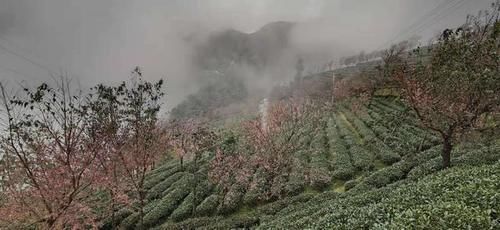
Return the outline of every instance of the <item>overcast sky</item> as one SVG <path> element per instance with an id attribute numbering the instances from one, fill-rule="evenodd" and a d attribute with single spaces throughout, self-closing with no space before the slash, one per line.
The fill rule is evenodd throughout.
<path id="1" fill-rule="evenodd" d="M 425 24 L 419 23 L 424 29 L 412 28 L 409 34 L 416 33 L 427 39 L 444 28 L 456 26 L 464 22 L 467 13 L 474 13 L 487 8 L 492 0 L 274 0 L 85 0 L 0 0 L 0 80 L 10 83 L 24 80 L 32 84 L 49 79 L 48 69 L 54 73 L 66 73 L 86 87 L 99 82 L 115 82 L 128 79 L 130 70 L 137 65 L 143 67 L 145 75 L 150 79 L 163 78 L 167 80 L 168 107 L 175 105 L 188 93 L 196 89 L 191 63 L 192 47 L 182 39 L 194 31 L 207 32 L 229 28 L 251 33 L 271 21 L 293 21 L 302 23 L 294 32 L 294 41 L 301 44 L 328 46 L 333 50 L 339 49 L 339 53 L 356 53 L 362 50 L 370 51 L 384 45 L 415 22 L 429 22 Z M 432 12 L 440 4 L 447 7 L 441 7 L 442 11 Z M 425 21 L 417 21 L 423 17 Z"/>

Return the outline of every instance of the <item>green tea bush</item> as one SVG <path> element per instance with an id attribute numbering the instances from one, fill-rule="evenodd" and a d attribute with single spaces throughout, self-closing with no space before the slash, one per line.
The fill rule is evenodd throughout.
<path id="1" fill-rule="evenodd" d="M 178 162 L 177 161 L 169 160 L 170 161 L 161 162 L 161 164 L 157 167 L 153 169 L 147 173 L 147 177 L 154 177 L 154 176 L 171 169 L 177 166 L 178 164 Z"/>
<path id="2" fill-rule="evenodd" d="M 335 118 L 330 119 L 327 131 L 327 134 L 329 138 L 329 142 L 330 150 L 333 154 L 333 163 L 332 167 L 334 171 L 332 175 L 333 178 L 336 179 L 346 180 L 352 178 L 356 172 L 356 170 L 352 164 L 350 154 L 346 145 L 344 141 L 339 133 L 339 128 L 335 122 Z"/>
<path id="3" fill-rule="evenodd" d="M 170 192 L 158 201 L 158 203 L 155 208 L 154 208 L 144 216 L 143 225 L 142 227 L 152 227 L 156 225 L 161 224 L 177 207 L 191 191 L 193 179 L 192 175 L 188 175 L 183 177 L 182 179 L 176 182 L 172 185 L 175 189 Z"/>
<path id="4" fill-rule="evenodd" d="M 407 229 L 493 229 L 498 227 L 499 216 L 496 214 L 500 208 L 500 198 L 498 194 L 500 187 L 500 162 L 494 165 L 475 167 L 459 167 L 442 171 L 426 177 L 418 181 L 400 181 L 383 188 L 366 191 L 350 191 L 341 195 L 335 199 L 324 199 L 319 203 L 310 202 L 305 203 L 312 212 L 307 212 L 300 204 L 291 212 L 279 213 L 274 217 L 266 218 L 260 227 L 278 229 Z"/>
<path id="5" fill-rule="evenodd" d="M 327 169 L 319 168 L 311 168 L 309 173 L 309 177 L 310 185 L 317 190 L 322 190 L 326 188 L 331 183 L 332 177 Z"/>
<path id="6" fill-rule="evenodd" d="M 220 200 L 219 196 L 216 194 L 212 194 L 203 200 L 196 208 L 196 216 L 209 216 L 213 214 L 215 214 L 215 210 L 216 210 L 219 204 L 219 200 Z"/>
<path id="7" fill-rule="evenodd" d="M 175 166 L 167 170 L 163 171 L 160 172 L 151 176 L 145 178 L 144 187 L 147 189 L 149 189 L 155 186 L 162 181 L 166 179 L 172 175 L 180 171 L 180 166 Z"/>
<path id="8" fill-rule="evenodd" d="M 135 212 L 131 214 L 122 221 L 119 226 L 119 229 L 124 229 L 129 230 L 136 229 L 136 225 L 140 220 L 140 214 L 139 212 Z"/>
<path id="9" fill-rule="evenodd" d="M 306 202 L 313 198 L 315 195 L 308 193 L 304 193 L 306 194 L 301 194 L 296 196 L 283 198 L 283 199 L 258 207 L 256 211 L 260 214 L 269 215 L 273 215 L 280 211 L 286 207 L 292 205 L 296 205 L 294 204 Z"/>
<path id="10" fill-rule="evenodd" d="M 303 173 L 301 172 L 291 171 L 289 179 L 286 183 L 284 187 L 284 193 L 287 197 L 290 196 L 295 196 L 299 194 L 304 191 L 306 183 L 305 184 L 305 179 Z"/>
<path id="11" fill-rule="evenodd" d="M 113 227 L 119 226 L 122 221 L 123 223 L 124 219 L 125 219 L 132 214 L 133 214 L 133 211 L 128 208 L 123 208 L 115 212 L 113 217 L 109 217 L 105 219 L 107 220 L 102 221 L 104 222 L 100 227 L 100 229 L 106 230 L 107 229 L 113 229 Z"/>
<path id="12" fill-rule="evenodd" d="M 350 180 L 348 181 L 344 184 L 345 188 L 346 192 L 347 191 L 353 188 L 360 183 L 356 180 Z"/>
<path id="13" fill-rule="evenodd" d="M 195 199 L 196 205 L 200 204 L 203 200 L 213 192 L 214 186 L 213 184 L 209 182 L 208 178 L 202 178 L 201 182 L 198 183 L 196 187 L 196 191 L 194 199 Z"/>
<path id="14" fill-rule="evenodd" d="M 173 184 L 184 176 L 188 174 L 183 172 L 179 172 L 174 174 L 160 182 L 148 190 L 146 197 L 149 201 L 150 200 L 161 198 L 162 194 L 170 188 L 171 188 L 172 184 Z"/>
<path id="15" fill-rule="evenodd" d="M 407 176 L 408 179 L 417 180 L 424 177 L 424 176 L 429 175 L 438 171 L 442 169 L 442 159 L 439 157 L 437 157 L 417 166 L 410 171 Z"/>
<path id="16" fill-rule="evenodd" d="M 406 175 L 406 165 L 402 162 L 401 162 L 391 165 L 393 166 L 386 167 L 377 171 L 376 171 L 364 179 L 357 185 L 355 189 L 364 189 L 368 188 L 368 190 L 382 187 L 399 180 L 404 178 Z M 360 186 L 360 188 L 357 187 Z"/>
<path id="17" fill-rule="evenodd" d="M 374 144 L 376 151 L 375 153 L 377 158 L 382 162 L 387 165 L 390 165 L 401 160 L 401 158 L 399 154 L 395 152 L 387 146 L 387 145 L 380 141 L 378 141 L 375 143 Z"/>
<path id="18" fill-rule="evenodd" d="M 357 145 L 353 146 L 349 149 L 349 150 L 351 154 L 353 161 L 354 166 L 358 169 L 362 171 L 369 171 L 373 170 L 374 166 L 374 161 L 375 159 L 373 155 L 365 149 Z"/>
<path id="19" fill-rule="evenodd" d="M 258 169 L 257 169 L 253 176 L 251 184 L 244 195 L 243 199 L 243 203 L 249 205 L 255 205 L 260 202 L 263 202 L 267 198 L 266 193 L 270 190 L 270 186 L 268 182 L 267 181 L 266 175 L 264 170 Z"/>
<path id="20" fill-rule="evenodd" d="M 346 180 L 351 178 L 355 175 L 356 171 L 355 167 L 352 165 L 348 150 L 346 149 L 341 145 L 340 144 L 337 148 L 336 152 L 336 156 L 334 159 L 334 163 L 333 167 L 334 171 L 332 175 L 333 178 L 336 179 Z"/>
<path id="21" fill-rule="evenodd" d="M 232 185 L 228 192 L 225 196 L 223 201 L 219 204 L 217 211 L 220 214 L 228 214 L 237 210 L 241 203 L 244 195 L 244 188 L 240 185 L 236 183 Z"/>
<path id="22" fill-rule="evenodd" d="M 160 226 L 152 229 L 155 230 L 166 230 L 189 229 L 248 229 L 253 227 L 259 224 L 259 220 L 258 217 L 249 215 L 241 215 L 243 216 L 223 217 L 209 217 L 193 218 L 177 223 L 166 223 Z"/>
<path id="23" fill-rule="evenodd" d="M 190 193 L 182 202 L 172 213 L 170 216 L 171 219 L 177 222 L 182 220 L 188 217 L 192 214 L 194 202 L 194 193 Z"/>
<path id="24" fill-rule="evenodd" d="M 427 229 L 431 228 L 436 229 L 489 229 L 493 224 L 488 212 L 477 207 L 469 206 L 462 202 L 453 202 L 433 202 L 404 210 L 404 211 L 395 214 L 395 215 L 390 221 L 378 225 L 375 227 L 382 229 L 401 229 L 405 228 L 418 229 Z"/>
<path id="25" fill-rule="evenodd" d="M 490 146 L 481 146 L 475 147 L 478 149 L 464 150 L 467 152 L 456 158 L 452 158 L 452 165 L 469 165 L 478 166 L 486 164 L 492 164 L 496 162 L 500 159 L 500 144 L 494 144 Z"/>
<path id="26" fill-rule="evenodd" d="M 210 217 L 198 217 L 194 218 L 190 218 L 181 222 L 167 222 L 159 226 L 153 228 L 149 228 L 152 230 L 168 230 L 189 229 L 198 229 L 207 226 L 216 221 L 220 220 L 220 218 Z"/>

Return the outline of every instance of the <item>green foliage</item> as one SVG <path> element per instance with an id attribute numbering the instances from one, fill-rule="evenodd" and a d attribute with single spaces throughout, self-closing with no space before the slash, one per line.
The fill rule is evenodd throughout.
<path id="1" fill-rule="evenodd" d="M 167 223 L 153 229 L 156 230 L 165 230 L 188 229 L 246 229 L 256 225 L 259 223 L 259 219 L 257 217 L 249 215 L 248 216 L 242 215 L 244 216 L 219 217 L 215 217 L 209 218 L 205 217 L 188 219 L 188 220 L 178 223 Z"/>
<path id="2" fill-rule="evenodd" d="M 161 195 L 167 190 L 173 188 L 172 184 L 173 184 L 177 181 L 188 174 L 181 172 L 173 174 L 169 177 L 158 183 L 148 191 L 148 193 L 146 197 L 149 201 L 150 200 L 161 198 Z"/>
<path id="3" fill-rule="evenodd" d="M 280 228 L 347 229 L 364 229 L 368 228 L 383 229 L 399 229 L 403 228 L 422 229 L 487 229 L 494 226 L 499 217 L 496 214 L 500 207 L 500 198 L 498 194 L 500 187 L 500 163 L 490 166 L 455 168 L 440 172 L 413 183 L 396 183 L 384 188 L 367 191 L 353 191 L 335 199 L 323 199 L 319 202 L 310 201 L 298 206 L 292 211 L 284 210 L 259 227 L 263 228 Z"/>
<path id="4" fill-rule="evenodd" d="M 211 194 L 211 195 L 205 198 L 196 208 L 196 216 L 211 216 L 209 215 L 215 214 L 215 210 L 216 210 L 219 204 L 219 199 L 220 201 L 219 195 L 215 194 Z"/>
<path id="5" fill-rule="evenodd" d="M 351 158 L 348 150 L 342 136 L 339 132 L 339 128 L 337 124 L 335 116 L 334 118 L 329 120 L 328 125 L 327 133 L 329 140 L 330 151 L 332 152 L 333 157 L 333 162 L 334 162 L 332 166 L 334 170 L 332 177 L 336 179 L 340 179 L 345 180 L 349 179 L 353 177 L 356 171 L 354 167 L 351 162 Z"/>
<path id="6" fill-rule="evenodd" d="M 300 172 L 296 172 L 296 171 L 291 173 L 289 179 L 286 183 L 284 188 L 284 192 L 286 196 L 294 196 L 298 195 L 302 192 L 304 191 L 306 183 L 305 180 L 304 175 Z"/>
<path id="7" fill-rule="evenodd" d="M 289 173 L 278 178 L 284 182 L 275 182 L 266 178 L 263 170 L 256 170 L 250 186 L 234 183 L 225 195 L 207 181 L 206 170 L 208 160 L 199 164 L 204 169 L 197 172 L 199 182 L 193 194 L 194 188 L 188 178 L 192 178 L 191 173 L 179 172 L 177 162 L 168 166 L 162 166 L 148 175 L 147 183 L 153 184 L 148 193 L 151 200 L 147 207 L 144 227 L 157 227 L 153 229 L 225 229 L 230 228 L 297 229 L 311 228 L 316 229 L 364 229 L 368 228 L 383 229 L 399 229 L 408 226 L 415 228 L 429 228 L 434 223 L 441 228 L 489 228 L 493 223 L 491 216 L 498 212 L 498 198 L 494 198 L 490 192 L 485 192 L 485 199 L 490 199 L 491 207 L 471 205 L 475 198 L 471 190 L 454 194 L 458 201 L 453 203 L 452 198 L 441 200 L 441 194 L 427 183 L 448 183 L 442 190 L 459 191 L 446 181 L 449 173 L 461 173 L 463 180 L 457 178 L 454 183 L 463 187 L 472 177 L 463 175 L 463 170 L 477 170 L 500 159 L 498 144 L 465 146 L 454 152 L 452 162 L 456 166 L 474 165 L 479 167 L 453 169 L 445 174 L 441 172 L 440 157 L 441 146 L 433 143 L 431 134 L 411 124 L 415 118 L 406 118 L 398 123 L 391 123 L 389 114 L 399 110 L 388 98 L 377 100 L 373 109 L 368 108 L 368 114 L 355 115 L 344 107 L 341 113 L 331 115 L 323 128 L 313 135 L 304 136 L 300 139 L 308 143 L 309 148 L 296 152 L 296 162 Z M 122 220 L 121 226 L 135 228 L 140 223 L 136 212 Z M 330 187 L 332 178 L 337 183 L 341 182 L 345 190 L 317 192 Z M 280 197 L 267 195 L 276 183 L 284 186 Z M 234 148 L 237 143 L 235 139 L 224 148 Z M 474 176 L 483 180 L 486 174 L 480 173 Z M 242 207 L 249 209 L 243 214 Z M 374 167 L 379 161 L 382 166 Z M 406 194 L 412 198 L 403 199 Z M 487 209 L 491 215 L 486 215 Z"/>
<path id="8" fill-rule="evenodd" d="M 400 162 L 393 165 L 379 170 L 373 173 L 363 180 L 357 185 L 356 189 L 364 189 L 369 190 L 382 187 L 399 180 L 404 178 L 406 174 L 406 170 L 404 169 L 408 166 L 404 162 Z"/>
<path id="9" fill-rule="evenodd" d="M 190 193 L 182 202 L 172 213 L 170 216 L 171 219 L 175 221 L 179 221 L 184 219 L 188 217 L 192 214 L 193 209 L 194 195 L 193 193 Z"/>
<path id="10" fill-rule="evenodd" d="M 140 219 L 140 213 L 136 212 L 134 213 L 133 213 L 127 217 L 120 223 L 119 228 L 122 229 L 126 229 L 128 230 L 135 229 L 136 222 L 137 223 L 138 223 Z"/>
<path id="11" fill-rule="evenodd" d="M 283 209 L 288 206 L 294 205 L 298 203 L 302 203 L 308 201 L 314 197 L 314 195 L 309 193 L 305 193 L 300 195 L 288 197 L 259 207 L 257 209 L 257 213 L 265 215 L 273 215 L 277 213 Z"/>
<path id="12" fill-rule="evenodd" d="M 187 175 L 180 180 L 176 182 L 172 185 L 174 189 L 172 190 L 161 199 L 158 202 L 153 209 L 144 216 L 143 223 L 143 227 L 151 227 L 162 223 L 162 221 L 171 214 L 190 192 L 191 190 L 193 178 L 192 175 Z"/>
<path id="13" fill-rule="evenodd" d="M 348 181 L 344 184 L 345 188 L 346 192 L 347 191 L 353 188 L 360 183 L 356 180 L 351 180 L 349 181 Z"/>
<path id="14" fill-rule="evenodd" d="M 218 214 L 228 214 L 237 210 L 239 206 L 242 202 L 244 194 L 244 188 L 239 184 L 233 184 L 229 190 L 227 194 L 225 194 L 224 198 L 221 202 L 217 210 Z"/>

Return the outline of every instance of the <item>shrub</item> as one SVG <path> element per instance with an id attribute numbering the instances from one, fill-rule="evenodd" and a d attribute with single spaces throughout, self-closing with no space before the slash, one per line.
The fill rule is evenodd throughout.
<path id="1" fill-rule="evenodd" d="M 438 157 L 431 160 L 425 163 L 419 165 L 414 168 L 408 173 L 407 178 L 414 180 L 417 180 L 424 177 L 425 176 L 436 172 L 442 169 L 442 162 L 441 158 Z"/>
<path id="2" fill-rule="evenodd" d="M 353 163 L 355 167 L 362 171 L 369 171 L 373 170 L 374 166 L 374 156 L 365 149 L 361 147 L 356 145 L 357 146 L 353 146 L 348 150 L 352 153 L 351 154 L 353 161 Z"/>
<path id="3" fill-rule="evenodd" d="M 366 186 L 371 189 L 375 188 L 379 188 L 401 179 L 405 177 L 406 174 L 402 167 L 401 168 L 402 164 L 398 164 L 391 165 L 393 166 L 386 167 L 373 173 L 367 177 L 358 184 L 361 186 Z"/>
<path id="4" fill-rule="evenodd" d="M 356 173 L 356 170 L 352 167 L 347 167 L 343 168 L 338 168 L 333 172 L 332 177 L 333 179 L 346 180 L 353 178 Z"/>
<path id="5" fill-rule="evenodd" d="M 258 170 L 254 173 L 253 178 L 251 182 L 249 187 L 244 195 L 243 200 L 244 204 L 250 205 L 254 205 L 261 201 L 265 201 L 267 197 L 266 193 L 270 190 L 269 185 L 266 180 L 266 176 L 264 171 L 259 169 L 256 169 Z"/>
<path id="6" fill-rule="evenodd" d="M 206 178 L 205 180 L 203 180 L 197 185 L 196 189 L 195 198 L 194 196 L 197 205 L 201 203 L 206 197 L 210 195 L 213 190 L 214 186 L 214 185 L 210 183 Z"/>
<path id="7" fill-rule="evenodd" d="M 187 174 L 183 172 L 179 172 L 169 177 L 158 183 L 150 189 L 149 189 L 148 193 L 146 197 L 149 201 L 150 200 L 161 198 L 161 195 L 170 188 L 172 188 L 173 190 L 172 184 L 173 184 Z"/>
<path id="8" fill-rule="evenodd" d="M 305 193 L 307 194 L 301 194 L 296 196 L 290 197 L 285 198 L 265 205 L 261 206 L 257 208 L 257 213 L 267 215 L 273 215 L 280 211 L 284 208 L 288 206 L 297 204 L 298 203 L 303 203 L 309 201 L 312 197 L 313 199 L 314 195 L 309 193 Z"/>
<path id="9" fill-rule="evenodd" d="M 294 196 L 299 194 L 304 191 L 305 185 L 305 179 L 302 173 L 300 172 L 292 172 L 290 175 L 289 179 L 286 183 L 284 189 L 284 194 L 287 196 Z"/>
<path id="10" fill-rule="evenodd" d="M 384 229 L 402 229 L 404 228 L 419 229 L 489 229 L 493 224 L 488 212 L 477 207 L 469 206 L 462 202 L 433 202 L 404 210 L 398 213 L 389 221 L 377 226 L 378 227 Z"/>
<path id="11" fill-rule="evenodd" d="M 122 208 L 114 213 L 114 219 L 113 219 L 110 217 L 103 221 L 104 222 L 101 227 L 99 228 L 104 230 L 107 229 L 112 229 L 114 225 L 115 226 L 120 226 L 118 225 L 126 219 L 126 218 L 132 214 L 134 212 L 127 208 Z"/>
<path id="12" fill-rule="evenodd" d="M 241 185 L 237 184 L 233 184 L 228 192 L 225 196 L 223 202 L 221 202 L 218 208 L 218 213 L 223 214 L 228 214 L 236 210 L 239 206 L 242 201 L 242 200 L 244 193 L 244 189 Z"/>
<path id="13" fill-rule="evenodd" d="M 175 221 L 180 221 L 188 217 L 192 214 L 193 208 L 194 197 L 194 193 L 190 193 L 182 202 L 172 213 L 170 216 L 171 219 Z"/>
<path id="14" fill-rule="evenodd" d="M 193 178 L 191 174 L 182 178 L 182 179 L 176 182 L 172 185 L 175 189 L 170 192 L 161 199 L 159 200 L 157 205 L 149 212 L 144 216 L 143 224 L 144 225 L 140 227 L 150 227 L 154 226 L 158 224 L 170 215 L 190 192 L 191 190 Z"/>
<path id="15" fill-rule="evenodd" d="M 203 200 L 196 208 L 196 216 L 209 216 L 215 213 L 215 211 L 217 208 L 219 204 L 219 196 L 216 194 L 212 194 Z"/>
<path id="16" fill-rule="evenodd" d="M 259 224 L 259 218 L 255 216 L 249 215 L 241 215 L 237 216 L 233 216 L 228 218 L 220 219 L 222 220 L 212 222 L 211 224 L 206 227 L 206 229 L 249 229 Z"/>
<path id="17" fill-rule="evenodd" d="M 163 162 L 157 167 L 147 173 L 147 177 L 153 177 L 162 173 L 168 170 L 170 170 L 177 166 L 177 162 L 171 160 L 169 161 Z"/>
<path id="18" fill-rule="evenodd" d="M 131 214 L 122 221 L 119 226 L 119 229 L 125 229 L 130 230 L 135 229 L 137 221 L 138 223 L 140 219 L 140 213 L 136 212 Z"/>
<path id="19" fill-rule="evenodd" d="M 314 188 L 318 190 L 322 190 L 326 188 L 331 182 L 332 178 L 330 175 L 329 171 L 326 170 L 321 168 L 312 168 L 309 173 L 309 177 L 310 185 Z"/>
<path id="20" fill-rule="evenodd" d="M 399 154 L 395 152 L 388 148 L 384 145 L 383 147 L 380 147 L 378 152 L 376 153 L 378 158 L 382 162 L 387 165 L 391 165 L 401 160 L 401 158 Z M 382 143 L 380 142 L 380 144 L 384 144 Z"/>
<path id="21" fill-rule="evenodd" d="M 155 230 L 166 230 L 189 229 L 249 229 L 259 224 L 259 218 L 255 216 L 247 215 L 240 215 L 242 216 L 222 217 L 215 217 L 211 218 L 207 217 L 194 218 L 186 220 L 182 222 L 176 223 L 166 223 L 154 229 Z"/>
<path id="22" fill-rule="evenodd" d="M 146 178 L 144 184 L 144 188 L 149 189 L 155 186 L 162 181 L 174 174 L 180 171 L 180 166 L 176 166 L 167 170 L 159 172 L 160 173 L 153 174 L 147 177 Z"/>
<path id="23" fill-rule="evenodd" d="M 442 171 L 426 177 L 418 181 L 400 181 L 379 189 L 373 189 L 369 191 L 359 191 L 351 190 L 334 199 L 316 197 L 303 204 L 289 206 L 273 217 L 266 217 L 260 227 L 265 229 L 269 228 L 276 229 L 403 229 L 493 229 L 499 226 L 495 223 L 500 219 L 496 213 L 500 206 L 500 198 L 497 193 L 500 188 L 500 162 L 490 166 L 454 168 Z M 402 171 L 407 170 L 401 164 Z"/>
<path id="24" fill-rule="evenodd" d="M 345 188 L 346 192 L 347 191 L 353 188 L 360 183 L 356 180 L 351 180 L 349 181 L 348 181 L 344 184 Z"/>

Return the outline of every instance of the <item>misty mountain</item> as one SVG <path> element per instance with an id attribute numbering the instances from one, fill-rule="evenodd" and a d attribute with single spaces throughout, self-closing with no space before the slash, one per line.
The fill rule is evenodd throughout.
<path id="1" fill-rule="evenodd" d="M 190 95 L 182 102 L 171 110 L 170 118 L 175 119 L 202 116 L 234 103 L 243 101 L 248 95 L 252 87 L 256 87 L 259 81 L 271 82 L 271 79 L 265 79 L 270 76 L 275 77 L 271 72 L 275 69 L 281 69 L 282 63 L 277 62 L 283 60 L 284 53 L 289 47 L 290 32 L 295 24 L 290 22 L 274 22 L 266 25 L 254 33 L 245 33 L 232 29 L 212 33 L 205 42 L 200 43 L 195 52 L 193 62 L 199 69 L 199 78 L 202 85 L 196 93 Z"/>
<path id="2" fill-rule="evenodd" d="M 245 33 L 232 29 L 230 29 L 212 34 L 207 41 L 201 44 L 196 51 L 194 61 L 200 68 L 205 69 L 223 71 L 233 64 L 248 65 L 254 68 L 258 71 L 264 70 L 268 67 L 272 66 L 274 61 L 280 58 L 284 50 L 289 46 L 289 38 L 290 32 L 295 23 L 281 21 L 267 24 L 257 31 L 253 33 Z"/>

